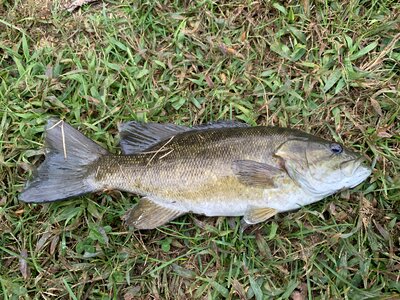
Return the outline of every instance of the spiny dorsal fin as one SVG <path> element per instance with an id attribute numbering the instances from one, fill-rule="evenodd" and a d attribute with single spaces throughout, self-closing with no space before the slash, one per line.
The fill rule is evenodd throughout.
<path id="1" fill-rule="evenodd" d="M 265 207 L 267 208 L 252 208 L 248 210 L 245 214 L 243 218 L 246 223 L 249 224 L 256 224 L 262 222 L 263 222 L 277 214 L 278 213 L 277 209 Z"/>
<path id="2" fill-rule="evenodd" d="M 272 166 L 268 164 L 258 162 L 250 160 L 238 160 L 233 162 L 232 168 L 235 174 L 238 178 L 241 183 L 252 186 L 263 188 L 275 188 L 274 177 L 282 175 L 284 171 L 282 169 Z"/>
<path id="3" fill-rule="evenodd" d="M 173 124 L 145 123 L 140 123 L 133 121 L 131 122 L 123 123 L 119 125 L 120 140 L 120 144 L 122 149 L 123 154 L 127 154 L 125 155 L 141 152 L 157 144 L 162 141 L 166 140 L 180 133 L 190 130 L 190 128 Z"/>
<path id="4" fill-rule="evenodd" d="M 214 123 L 210 123 L 202 125 L 197 125 L 191 128 L 183 126 L 172 124 L 146 123 L 140 123 L 133 121 L 119 124 L 120 142 L 123 154 L 127 155 L 141 152 L 161 142 L 169 139 L 174 136 L 183 132 L 222 128 L 243 127 L 248 127 L 247 124 L 235 121 L 219 121 Z"/>
<path id="5" fill-rule="evenodd" d="M 185 213 L 184 212 L 163 207 L 153 202 L 148 198 L 142 198 L 136 206 L 131 209 L 127 211 L 123 218 L 128 226 L 132 226 L 138 229 L 153 229 L 157 227 L 167 223 Z"/>

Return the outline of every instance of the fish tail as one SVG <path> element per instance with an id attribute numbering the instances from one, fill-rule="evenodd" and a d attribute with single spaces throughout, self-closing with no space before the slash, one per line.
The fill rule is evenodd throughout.
<path id="1" fill-rule="evenodd" d="M 61 120 L 55 119 L 50 119 L 47 124 L 46 128 L 45 149 L 45 160 L 37 169 L 32 179 L 28 181 L 23 191 L 19 197 L 20 201 L 39 203 L 56 201 L 92 192 L 99 190 L 99 186 L 90 177 L 91 165 L 101 157 L 109 153 L 97 144 L 69 125 Z"/>

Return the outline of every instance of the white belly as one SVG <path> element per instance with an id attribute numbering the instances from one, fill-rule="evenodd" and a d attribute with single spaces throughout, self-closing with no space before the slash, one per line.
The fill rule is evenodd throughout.
<path id="1" fill-rule="evenodd" d="M 294 191 L 287 192 L 283 191 L 265 190 L 264 194 L 265 196 L 265 203 L 266 207 L 273 208 L 279 212 L 283 212 L 298 209 L 304 206 L 315 202 L 321 200 L 304 191 L 300 187 Z"/>
<path id="2" fill-rule="evenodd" d="M 279 188 L 265 189 L 260 199 L 237 199 L 213 198 L 200 201 L 191 202 L 190 200 L 178 201 L 180 200 L 175 201 L 168 199 L 152 198 L 155 202 L 162 206 L 177 210 L 184 212 L 191 212 L 196 214 L 200 214 L 208 216 L 242 216 L 250 209 L 259 207 L 260 208 L 274 208 L 279 212 L 283 212 L 298 209 L 308 204 L 315 202 L 320 200 L 303 191 L 300 187 L 291 185 L 283 185 Z"/>

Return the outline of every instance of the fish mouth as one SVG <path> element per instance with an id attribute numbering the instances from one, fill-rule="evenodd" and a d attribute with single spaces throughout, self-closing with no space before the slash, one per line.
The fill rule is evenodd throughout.
<path id="1" fill-rule="evenodd" d="M 355 187 L 363 181 L 371 174 L 372 170 L 368 163 L 368 161 L 365 157 L 361 157 L 359 158 L 347 161 L 343 163 L 342 162 L 341 169 L 342 173 L 347 177 L 351 178 L 355 181 L 354 182 L 350 187 L 351 188 Z"/>
<path id="2" fill-rule="evenodd" d="M 340 164 L 340 168 L 343 174 L 350 177 L 351 176 L 355 174 L 360 168 L 367 168 L 366 159 L 367 158 L 362 157 L 358 157 L 360 158 L 350 159 L 345 161 Z"/>
<path id="3" fill-rule="evenodd" d="M 369 166 L 368 161 L 365 157 L 360 157 L 360 158 L 356 160 L 357 167 L 356 168 L 354 171 L 354 173 L 358 171 L 360 169 L 364 169 L 364 170 L 366 169 L 370 171 L 371 171 L 371 167 Z"/>

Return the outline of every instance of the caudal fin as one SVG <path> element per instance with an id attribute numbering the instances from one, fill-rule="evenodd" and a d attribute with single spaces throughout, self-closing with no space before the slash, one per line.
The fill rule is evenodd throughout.
<path id="1" fill-rule="evenodd" d="M 107 151 L 66 123 L 57 119 L 50 119 L 47 124 L 46 128 L 45 149 L 45 160 L 38 168 L 32 179 L 28 181 L 22 193 L 20 194 L 19 199 L 24 202 L 36 202 L 36 203 L 56 201 L 92 192 L 98 189 L 93 181 L 88 177 L 91 164 L 100 157 L 109 153 Z"/>

